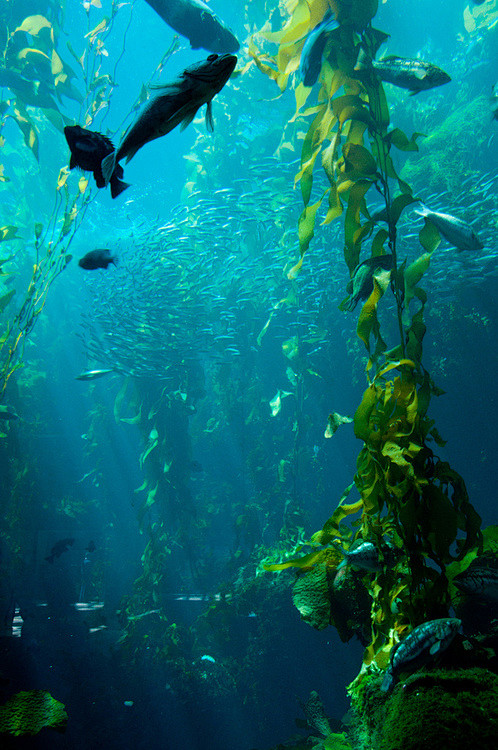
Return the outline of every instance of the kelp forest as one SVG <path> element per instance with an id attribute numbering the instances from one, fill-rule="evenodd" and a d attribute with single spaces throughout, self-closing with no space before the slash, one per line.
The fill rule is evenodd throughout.
<path id="1" fill-rule="evenodd" d="M 73 124 L 108 136 L 115 146 L 160 85 L 206 53 L 167 28 L 143 1 L 6 0 L 0 7 L 0 546 L 2 635 L 0 733 L 8 748 L 27 737 L 35 747 L 183 747 L 366 750 L 494 748 L 498 719 L 496 575 L 498 570 L 493 449 L 496 399 L 494 394 L 498 135 L 485 75 L 498 69 L 498 1 L 462 3 L 453 20 L 459 32 L 451 61 L 452 87 L 410 92 L 381 78 L 380 64 L 402 54 L 393 24 L 409 23 L 410 5 L 396 0 L 240 0 L 226 13 L 241 42 L 236 69 L 213 103 L 214 133 L 202 109 L 188 127 L 158 140 L 154 157 L 124 167 L 131 186 L 114 201 L 89 172 L 71 168 L 64 128 Z M 441 218 L 456 215 L 479 234 L 478 250 L 459 249 Z M 78 266 L 80 255 L 106 245 L 117 258 L 113 267 L 88 273 Z M 326 27 L 312 83 L 303 73 L 307 41 Z M 433 26 L 429 41 L 414 58 L 438 57 Z"/>

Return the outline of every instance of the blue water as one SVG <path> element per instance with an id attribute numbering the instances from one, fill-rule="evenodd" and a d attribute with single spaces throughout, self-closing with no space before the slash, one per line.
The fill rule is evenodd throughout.
<path id="1" fill-rule="evenodd" d="M 292 602 L 293 573 L 255 575 L 257 555 L 277 546 L 282 556 L 323 526 L 355 472 L 360 444 L 347 424 L 329 441 L 322 437 L 330 411 L 352 416 L 365 388 L 363 352 L 355 341 L 355 316 L 338 311 L 348 278 L 337 230 L 319 227 L 302 270 L 298 307 L 278 308 L 259 347 L 256 340 L 276 304 L 290 292 L 281 268 L 297 258 L 296 225 L 302 203 L 291 179 L 297 167 L 266 166 L 295 107 L 292 91 L 283 94 L 254 68 L 231 82 L 213 101 L 215 132 L 210 141 L 195 142 L 207 132 L 201 121 L 149 143 L 124 167 L 129 189 L 113 202 L 108 190 L 98 190 L 69 249 L 75 258 L 48 291 L 47 303 L 24 347 L 24 368 L 13 375 L 2 402 L 13 405 L 19 415 L 0 444 L 0 490 L 5 511 L 0 527 L 2 627 L 0 674 L 0 704 L 20 690 L 45 689 L 64 704 L 70 720 L 63 735 L 48 729 L 15 745 L 28 748 L 240 750 L 268 748 L 299 734 L 295 722 L 309 693 L 317 690 L 337 730 L 350 705 L 345 688 L 359 672 L 364 646 L 356 637 L 344 644 L 333 627 L 319 632 L 303 622 Z M 485 526 L 496 523 L 495 484 L 497 277 L 494 261 L 456 260 L 447 252 L 434 260 L 435 280 L 429 280 L 424 362 L 445 394 L 431 401 L 430 414 L 447 443 L 438 453 L 463 475 L 469 495 Z M 466 102 L 488 96 L 498 77 L 498 45 L 486 47 L 486 31 L 470 38 L 463 25 L 464 0 L 421 1 L 388 0 L 380 5 L 374 25 L 391 34 L 383 53 L 426 58 L 445 69 L 454 79 L 446 88 L 409 97 L 404 91 L 385 86 L 399 125 L 411 134 L 420 118 L 434 129 Z M 12 182 L 0 184 L 0 224 L 20 224 L 27 243 L 21 248 L 14 282 L 22 298 L 34 260 L 32 223 L 50 219 L 57 174 L 70 157 L 64 137 L 30 107 L 41 132 L 39 163 L 28 151 L 12 118 L 2 125 L 6 143 L 0 158 Z M 131 104 L 175 36 L 144 0 L 135 0 L 123 50 L 131 5 L 125 4 L 105 45 L 111 61 L 121 56 L 108 113 L 91 127 L 109 131 L 116 144 Z M 87 383 L 74 378 L 83 371 L 114 364 L 88 355 L 88 340 L 112 342 L 113 329 L 126 355 L 140 357 L 137 309 L 154 334 L 144 359 L 172 350 L 172 379 L 162 379 L 163 371 L 131 381 L 120 409 L 115 406 L 125 377 L 121 371 Z M 320 375 L 300 397 L 283 397 L 281 413 L 272 418 L 269 403 L 278 391 L 293 391 L 281 345 L 311 324 L 327 327 L 326 344 L 310 361 Z M 169 287 L 153 270 L 162 253 L 178 251 L 183 230 L 188 256 L 176 314 L 197 364 L 186 367 L 171 338 L 168 315 L 158 320 Z M 91 7 L 89 26 L 83 4 L 67 2 L 59 47 L 82 89 L 81 74 L 66 45 L 82 52 L 85 34 L 110 12 L 109 0 L 102 0 L 102 9 Z M 230 200 L 198 176 L 198 188 L 215 209 L 209 218 L 184 187 L 193 176 L 185 157 L 213 144 L 224 153 L 215 188 L 232 190 Z M 466 152 L 475 174 L 495 176 L 498 165 L 498 122 L 491 122 L 491 112 Z M 238 69 L 248 62 L 245 1 L 208 3 L 241 40 Z M 118 267 L 85 275 L 76 260 L 94 247 L 116 247 Z M 158 78 L 163 84 L 209 52 L 194 49 L 180 36 L 179 47 Z M 268 199 L 262 198 L 252 226 L 236 222 L 253 211 L 245 196 L 268 188 L 284 206 L 274 223 Z M 54 18 L 56 2 L 14 1 L 15 25 L 34 13 Z M 228 328 L 236 356 L 196 331 L 199 318 L 215 338 Z M 277 4 L 255 0 L 250 34 L 262 25 Z M 58 107 L 68 121 L 81 123 L 78 102 L 64 97 Z M 179 225 L 185 203 L 198 211 L 200 232 Z M 145 575 L 149 540 L 164 546 L 162 558 L 155 547 L 155 581 Z M 145 511 L 146 493 L 137 491 L 147 478 L 161 486 L 155 502 Z M 45 560 L 54 544 L 65 537 L 75 540 L 51 565 Z M 161 246 L 147 249 L 157 228 L 170 224 L 177 228 L 161 236 Z M 484 253 L 495 256 L 497 247 L 487 223 Z M 129 311 L 120 301 L 135 285 L 140 291 Z M 139 463 L 156 427 L 161 443 Z M 140 286 L 141 271 L 149 264 L 150 292 Z M 480 209 L 471 208 L 474 228 L 480 229 Z M 437 210 L 459 211 L 440 197 Z M 227 592 L 226 612 L 213 596 Z M 200 313 L 194 303 L 206 292 L 205 308 Z M 299 158 L 299 141 L 286 163 Z M 231 252 L 236 258 L 226 273 Z M 8 307 L 1 320 L 15 313 Z"/>

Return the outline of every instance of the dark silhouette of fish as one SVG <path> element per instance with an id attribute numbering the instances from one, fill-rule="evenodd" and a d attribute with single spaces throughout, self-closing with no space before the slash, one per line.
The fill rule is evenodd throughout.
<path id="1" fill-rule="evenodd" d="M 101 163 L 106 156 L 114 152 L 114 147 L 110 139 L 100 133 L 91 131 L 76 125 L 64 127 L 64 133 L 71 152 L 70 169 L 78 168 L 84 171 L 89 171 L 93 172 L 97 187 L 102 189 L 107 184 L 102 176 Z M 111 197 L 115 198 L 130 185 L 120 180 L 123 176 L 123 168 L 118 164 L 110 176 Z"/>
<path id="2" fill-rule="evenodd" d="M 51 549 L 50 555 L 44 559 L 50 563 L 53 563 L 55 558 L 59 558 L 64 552 L 68 551 L 69 547 L 73 545 L 74 541 L 74 538 L 66 538 L 56 542 Z"/>
<path id="3" fill-rule="evenodd" d="M 322 66 L 322 57 L 329 33 L 339 27 L 338 23 L 329 11 L 324 18 L 308 35 L 302 50 L 299 67 L 297 73 L 297 78 L 305 87 L 312 87 L 317 80 Z"/>
<path id="4" fill-rule="evenodd" d="M 370 257 L 355 267 L 353 275 L 347 286 L 347 290 L 349 297 L 342 301 L 340 305 L 340 310 L 353 311 L 360 300 L 364 300 L 368 298 L 373 290 L 374 286 L 373 278 L 377 269 L 388 270 L 392 270 L 393 258 L 392 254 L 387 254 L 379 256 Z"/>
<path id="5" fill-rule="evenodd" d="M 89 543 L 85 549 L 87 552 L 92 553 L 97 549 L 95 544 L 92 539 Z"/>
<path id="6" fill-rule="evenodd" d="M 149 142 L 163 136 L 180 124 L 182 130 L 191 122 L 202 105 L 207 103 L 206 116 L 207 129 L 213 131 L 212 106 L 212 98 L 224 87 L 235 67 L 238 58 L 230 54 L 221 55 L 211 54 L 206 60 L 194 64 L 185 70 L 177 80 L 163 86 L 154 87 L 163 92 L 148 104 L 135 122 L 125 134 L 117 150 L 104 158 L 102 162 L 102 173 L 106 184 L 118 168 L 117 164 L 124 157 L 129 162 L 139 149 Z"/>
<path id="7" fill-rule="evenodd" d="M 8 68 L 0 67 L 0 87 L 4 87 L 9 89 L 20 99 L 26 104 L 34 107 L 51 108 L 57 109 L 56 104 L 46 83 L 25 78 L 16 71 Z"/>
<path id="8" fill-rule="evenodd" d="M 170 27 L 184 37 L 188 38 L 193 49 L 202 48 L 215 53 L 236 53 L 240 46 L 236 37 L 230 30 L 216 15 L 207 4 L 199 0 L 147 0 L 148 3 Z"/>
<path id="9" fill-rule="evenodd" d="M 78 265 L 85 270 L 95 270 L 101 268 L 106 269 L 111 263 L 115 265 L 118 258 L 111 256 L 111 251 L 107 248 L 99 248 L 89 252 L 79 260 Z"/>

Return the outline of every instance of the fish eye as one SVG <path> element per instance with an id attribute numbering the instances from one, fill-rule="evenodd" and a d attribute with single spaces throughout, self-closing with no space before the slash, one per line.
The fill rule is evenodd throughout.
<path id="1" fill-rule="evenodd" d="M 208 56 L 207 60 L 210 61 L 215 61 L 218 57 L 218 55 L 216 54 L 212 54 Z"/>

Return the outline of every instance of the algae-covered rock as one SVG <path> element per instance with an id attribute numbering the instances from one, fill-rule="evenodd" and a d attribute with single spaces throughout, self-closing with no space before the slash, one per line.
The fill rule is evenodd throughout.
<path id="1" fill-rule="evenodd" d="M 300 613 L 302 618 L 313 627 L 319 630 L 326 628 L 330 624 L 331 618 L 331 610 L 327 567 L 325 563 L 321 563 L 316 565 L 309 571 L 297 579 L 293 589 L 293 601 Z"/>
<path id="2" fill-rule="evenodd" d="M 53 698 L 49 692 L 42 690 L 33 690 L 18 692 L 10 698 L 7 703 L 0 707 L 0 733 L 4 733 L 17 736 L 22 735 L 35 735 L 45 727 L 51 727 L 59 731 L 64 731 L 68 718 L 62 703 Z"/>
<path id="3" fill-rule="evenodd" d="M 498 676 L 487 669 L 475 668 L 470 669 L 445 670 L 441 669 L 416 673 L 400 683 L 388 697 L 383 698 L 376 679 L 371 680 L 357 697 L 355 708 L 359 724 L 359 734 L 372 750 L 481 750 L 495 750 L 498 736 Z"/>

